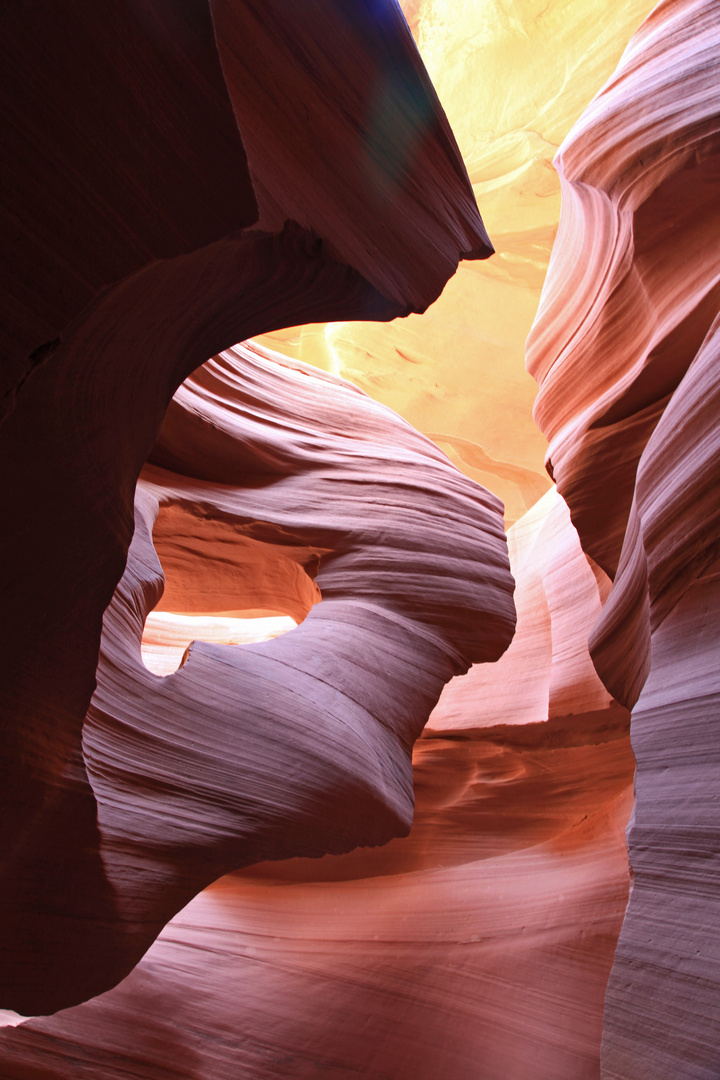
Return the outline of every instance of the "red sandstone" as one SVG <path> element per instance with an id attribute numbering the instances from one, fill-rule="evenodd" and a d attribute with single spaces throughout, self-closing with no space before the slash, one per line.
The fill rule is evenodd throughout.
<path id="1" fill-rule="evenodd" d="M 434 438 L 470 475 L 503 481 L 520 510 L 505 543 L 500 500 L 459 471 L 431 440 L 346 381 L 246 339 L 305 323 L 327 353 L 359 319 L 381 323 L 432 304 L 462 259 L 492 254 L 462 158 L 399 7 L 390 0 L 308 0 L 307 4 L 218 0 L 51 4 L 44 1 L 2 12 L 8 193 L 1 221 L 7 249 L 0 442 L 3 477 L 3 742 L 0 1007 L 36 1016 L 0 1034 L 0 1073 L 9 1080 L 220 1080 L 365 1076 L 385 1080 L 711 1080 L 720 1075 L 718 711 L 720 292 L 719 0 L 660 0 L 557 153 L 563 213 L 526 360 L 541 389 L 535 408 L 557 489 L 546 494 L 533 466 L 502 461 L 432 418 L 432 393 L 414 406 Z M 350 350 L 378 341 L 429 378 L 420 321 L 413 334 L 370 326 Z M 553 120 L 520 130 L 533 162 L 509 170 L 521 186 L 543 169 Z M 433 0 L 412 0 L 406 12 L 415 32 L 447 33 Z M 472 133 L 475 190 L 495 199 L 500 173 L 479 180 L 487 132 Z M 512 279 L 517 244 L 505 238 L 494 273 Z M 521 8 L 503 14 L 506 35 L 529 40 Z M 550 247 L 545 218 L 533 243 Z"/>

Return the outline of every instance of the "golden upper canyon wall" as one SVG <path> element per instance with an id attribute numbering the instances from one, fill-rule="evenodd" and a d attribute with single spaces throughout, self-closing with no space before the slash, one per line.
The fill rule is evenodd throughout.
<path id="1" fill-rule="evenodd" d="M 439 445 L 462 471 L 500 496 L 506 504 L 506 524 L 516 521 L 551 486 L 543 466 L 546 443 L 530 415 L 537 388 L 524 369 L 524 345 L 536 311 L 560 214 L 560 185 L 551 161 L 564 136 L 615 66 L 629 38 L 654 4 L 648 0 L 634 0 L 607 5 L 577 0 L 571 4 L 559 0 L 505 3 L 495 0 L 415 0 L 402 5 L 460 147 L 496 255 L 482 263 L 462 263 L 439 299 L 422 317 L 413 315 L 386 326 L 366 322 L 307 326 L 272 335 L 269 345 L 347 378 L 393 408 Z"/>

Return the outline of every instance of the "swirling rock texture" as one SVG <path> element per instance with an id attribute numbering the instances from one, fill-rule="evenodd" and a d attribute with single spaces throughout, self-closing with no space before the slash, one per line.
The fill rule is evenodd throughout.
<path id="1" fill-rule="evenodd" d="M 4 532 L 0 573 L 7 637 L 3 647 L 2 836 L 2 1001 L 24 1013 L 57 1009 L 108 987 L 131 967 L 135 933 L 151 935 L 153 897 L 136 921 L 119 912 L 81 746 L 82 725 L 95 687 L 103 615 L 125 568 L 133 532 L 133 500 L 138 476 L 156 440 L 169 402 L 179 383 L 210 356 L 251 335 L 301 321 L 395 316 L 433 301 L 460 258 L 491 253 L 460 156 L 404 20 L 394 4 L 319 1 L 293 16 L 287 4 L 183 5 L 110 0 L 106 3 L 4 5 L 2 47 L 9 54 L 4 107 L 12 144 L 3 161 L 9 183 L 8 250 L 19 253 L 9 275 L 6 325 L 10 336 L 5 419 L 0 430 L 4 509 L 14 528 Z M 310 181 L 289 173 L 293 162 L 264 159 L 256 149 L 255 128 L 277 89 L 277 43 L 296 58 L 282 99 L 293 102 L 293 154 L 307 160 L 316 178 L 326 140 L 346 149 L 324 172 L 322 206 Z M 399 103 L 391 93 L 392 121 L 371 124 L 377 93 L 389 69 L 408 91 Z M 385 178 L 382 212 L 356 209 L 370 188 Z M 301 218 L 277 229 L 264 220 L 270 194 L 281 218 Z M 509 635 L 507 599 L 497 612 Z M 247 156 L 235 120 L 249 132 Z"/>
<path id="2" fill-rule="evenodd" d="M 408 3 L 405 9 L 458 133 L 475 191 L 488 206 L 500 259 L 459 272 L 428 316 L 382 327 L 337 320 L 386 318 L 430 303 L 462 254 L 489 253 L 450 132 L 396 9 L 384 4 L 212 4 L 216 43 L 203 5 L 114 5 L 111 35 L 89 9 L 66 24 L 50 10 L 7 35 L 39 70 L 16 63 L 14 168 L 38 175 L 52 157 L 52 201 L 31 185 L 16 247 L 42 240 L 52 260 L 25 253 L 7 316 L 19 343 L 3 428 L 9 510 L 21 524 L 3 567 L 15 638 L 5 650 L 8 713 L 19 733 L 3 746 L 14 778 L 4 792 L 8 836 L 2 924 L 6 1004 L 30 1013 L 95 998 L 2 1034 L 0 1068 L 7 1080 L 365 1076 L 387 1080 L 599 1080 L 659 1080 L 718 1077 L 717 954 L 716 640 L 710 618 L 717 586 L 717 157 L 717 3 L 662 2 L 562 149 L 563 220 L 528 357 L 542 388 L 538 411 L 562 497 L 546 488 L 538 463 L 544 444 L 528 423 L 529 390 L 515 364 L 536 303 L 559 209 L 550 157 L 650 5 Z M 178 204 L 158 240 L 157 160 L 136 189 L 149 193 L 141 217 L 117 171 L 80 174 L 71 154 L 126 158 L 128 176 L 145 166 L 119 138 L 141 122 L 172 156 Z M 497 500 L 458 474 L 434 445 L 336 375 L 347 374 L 424 428 L 464 471 L 506 498 L 518 632 L 497 664 L 467 667 L 499 656 L 512 634 L 513 610 Z M 118 132 L 104 132 L 87 114 L 94 79 L 118 116 Z M 630 905 L 624 828 L 633 805 L 628 705 L 632 705 L 637 797 L 630 837 L 634 877 Z M 265 328 L 285 358 L 251 342 L 221 353 L 176 389 L 201 359 Z M 92 188 L 99 245 L 92 264 L 78 216 Z M 133 261 L 115 263 L 106 223 L 126 224 Z M 216 118 L 205 130 L 176 122 L 198 108 L 198 86 Z M 225 153 L 216 199 L 204 184 L 212 154 Z M 131 89 L 169 79 L 153 108 Z M 84 41 L 86 67 L 58 69 Z M 65 208 L 64 234 L 42 226 Z M 67 83 L 69 109 L 47 107 Z M 442 381 L 437 354 L 463 390 Z"/>
<path id="3" fill-rule="evenodd" d="M 129 1075 L 219 1078 L 243 1075 L 261 1078 L 365 1075 L 390 1080 L 420 1077 L 538 1077 L 548 1080 L 597 1077 L 604 991 L 627 896 L 627 867 L 623 830 L 630 809 L 633 762 L 627 734 L 628 713 L 612 702 L 589 664 L 586 628 L 597 616 L 609 583 L 584 557 L 563 500 L 551 492 L 508 537 L 517 586 L 518 628 L 512 646 L 520 719 L 507 704 L 509 671 L 503 673 L 505 713 L 499 713 L 497 696 L 476 686 L 470 723 L 458 724 L 456 690 L 485 669 L 449 683 L 414 750 L 415 820 L 409 837 L 345 855 L 262 863 L 210 886 L 171 921 L 133 973 L 114 990 L 51 1018 L 32 1020 L 5 1034 L 0 1052 L 6 1075 L 111 1078 Z M 242 411 L 236 353 L 205 369 L 177 395 L 161 444 L 165 464 L 183 448 L 194 462 L 202 445 L 206 462 L 219 435 L 200 416 L 237 432 L 240 418 L 220 411 L 222 398 Z M 112 736 L 133 744 L 133 768 L 143 770 L 144 753 L 126 713 L 123 732 L 108 710 L 121 695 L 99 686 L 85 733 L 104 826 L 116 846 L 138 808 L 137 786 L 131 801 L 100 759 Z M 238 493 L 228 485 L 203 485 L 197 505 L 198 481 L 153 466 L 144 473 L 141 498 L 170 512 L 184 505 L 187 519 L 207 520 L 206 558 L 219 539 L 213 527 Z M 179 675 L 163 681 L 140 673 L 137 644 L 142 618 L 135 610 L 133 684 L 141 686 L 142 711 L 148 711 L 148 694 L 170 692 L 182 704 L 182 679 L 189 690 L 220 650 L 196 643 Z M 185 553 L 184 597 L 189 608 L 193 581 L 199 581 L 197 603 L 204 604 L 200 556 Z M 400 656 L 401 705 L 409 692 L 422 692 L 418 668 Z M 158 553 L 183 578 L 183 559 L 172 551 L 174 531 L 156 535 Z M 347 389 L 352 415 L 382 418 L 381 408 Z M 268 662 L 262 645 L 243 655 L 226 648 L 224 663 Z M 320 566 L 323 600 L 308 618 L 343 607 L 330 598 Z M 112 628 L 121 610 L 108 611 L 106 641 L 118 666 Z M 290 786 L 284 777 L 281 794 L 269 792 L 273 807 L 287 803 Z M 241 350 L 260 374 L 269 367 L 262 355 Z M 423 448 L 423 440 L 405 428 L 406 450 Z M 448 471 L 437 451 L 424 468 Z M 180 436 L 195 413 L 193 445 Z M 290 648 L 301 628 L 272 643 Z M 241 551 L 250 539 L 238 528 L 234 542 Z M 393 663 L 393 652 L 383 647 L 382 665 Z M 148 815 L 158 794 L 144 793 Z M 275 443 L 287 455 L 287 431 Z M 274 769 L 264 780 L 277 786 Z"/>
<path id="4" fill-rule="evenodd" d="M 120 923 L 136 922 L 142 951 L 181 904 L 226 868 L 291 855 L 317 855 L 385 841 L 410 827 L 413 803 L 410 750 L 445 682 L 475 661 L 494 661 L 513 636 L 514 613 L 499 503 L 453 469 L 440 452 L 386 409 L 316 370 L 279 364 L 247 346 L 204 367 L 177 395 L 151 459 L 177 469 L 146 468 L 136 493 L 136 528 L 125 574 L 106 615 L 95 693 L 83 731 L 83 754 L 96 798 L 105 877 L 111 882 Z M 203 608 L 209 602 L 202 561 L 216 573 L 223 560 L 233 580 L 222 592 L 256 610 L 273 605 L 305 620 L 296 632 L 244 649 L 195 643 L 178 673 L 162 681 L 145 670 L 139 651 L 145 615 L 157 598 L 159 573 L 149 533 L 161 514 L 158 549 L 185 549 L 185 605 Z M 187 535 L 200 542 L 198 566 L 186 546 Z M 453 550 L 437 554 L 448 531 L 453 537 Z"/>
<path id="5" fill-rule="evenodd" d="M 592 103 L 556 160 L 565 198 L 559 234 L 537 322 L 528 345 L 528 365 L 541 383 L 536 416 L 548 437 L 551 466 L 586 551 L 614 577 L 613 589 L 590 641 L 596 669 L 617 699 L 633 707 L 632 740 L 637 763 L 636 802 L 628 839 L 633 888 L 608 989 L 602 1075 L 608 1078 L 708 1078 L 720 1076 L 720 960 L 717 931 L 720 920 L 718 861 L 720 760 L 716 734 L 719 698 L 717 621 L 720 521 L 718 448 L 720 251 L 720 4 L 670 0 L 660 3 L 629 46 L 614 77 Z"/>

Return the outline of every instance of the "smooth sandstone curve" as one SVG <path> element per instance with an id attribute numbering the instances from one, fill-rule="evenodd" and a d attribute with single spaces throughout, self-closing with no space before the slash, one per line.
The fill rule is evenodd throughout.
<path id="1" fill-rule="evenodd" d="M 245 346 L 209 364 L 181 388 L 152 458 L 178 471 L 148 465 L 137 490 L 134 534 L 123 579 L 105 616 L 95 694 L 83 731 L 83 759 L 92 789 L 74 774 L 75 799 L 98 800 L 94 843 L 83 833 L 84 859 L 62 869 L 61 911 L 14 921 L 13 950 L 43 968 L 46 981 L 16 998 L 23 1013 L 33 1001 L 46 1007 L 110 985 L 132 968 L 168 919 L 201 888 L 226 870 L 262 859 L 344 850 L 359 843 L 380 843 L 408 828 L 412 817 L 411 749 L 445 682 L 475 661 L 496 659 L 512 638 L 514 613 L 500 503 L 453 468 L 435 447 L 388 410 L 333 377 Z M 250 565 L 255 585 L 242 597 L 249 609 L 268 604 L 305 616 L 320 590 L 323 598 L 298 629 L 264 645 L 235 647 L 195 644 L 180 671 L 162 680 L 145 669 L 139 650 L 144 618 L 161 593 L 162 574 L 150 540 L 159 506 L 190 517 L 208 541 L 198 560 L 218 564 L 217 537 L 232 568 Z M 72 970 L 53 973 L 59 941 L 75 950 Z M 45 859 L 68 859 L 66 838 Z M 203 580 L 189 565 L 189 589 Z M 88 925 L 101 925 L 101 940 L 88 933 Z"/>
<path id="2" fill-rule="evenodd" d="M 720 821 L 717 752 L 712 732 L 717 720 L 717 562 L 720 551 L 718 397 L 719 376 L 720 236 L 720 5 L 714 0 L 663 0 L 633 38 L 613 78 L 590 105 L 557 156 L 564 196 L 560 228 L 537 320 L 528 343 L 528 366 L 541 384 L 535 413 L 550 441 L 549 462 L 586 550 L 615 580 L 590 640 L 593 661 L 608 690 L 632 709 L 631 736 L 637 761 L 636 802 L 627 840 L 634 881 L 607 994 L 602 1064 L 606 1080 L 711 1080 L 720 1063 L 720 967 L 714 932 L 720 900 L 716 847 Z"/>
<path id="3" fill-rule="evenodd" d="M 0 1037 L 0 1062 L 9 1080 L 19 1080 L 27 1067 L 46 1068 L 58 1080 L 75 1080 L 78 1059 L 92 1080 L 120 1080 L 125 1070 L 169 1080 L 215 1080 L 331 1077 L 340 1080 L 360 1072 L 376 1080 L 507 1080 L 508 1076 L 538 1080 L 598 1080 L 605 988 L 627 899 L 628 873 L 623 829 L 631 806 L 633 760 L 629 745 L 627 711 L 612 703 L 590 667 L 586 628 L 600 610 L 600 592 L 560 497 L 552 494 L 528 521 L 511 530 L 510 551 L 520 604 L 512 667 L 504 666 L 503 713 L 498 712 L 498 695 L 477 690 L 473 698 L 473 728 L 462 726 L 464 715 L 443 710 L 443 699 L 491 668 L 479 666 L 449 684 L 413 752 L 415 815 L 410 833 L 379 848 L 361 848 L 344 855 L 266 862 L 226 877 L 207 889 L 174 917 L 133 972 L 116 989 L 56 1016 L 29 1021 Z M 562 691 L 548 711 L 547 687 L 569 655 Z M 527 683 L 546 688 L 543 706 L 532 714 L 527 708 Z M 553 619 L 539 619 L 529 598 L 547 591 Z M 204 378 L 204 410 L 211 414 L 213 381 Z M 109 734 L 98 716 L 90 737 L 105 742 Z M 164 537 L 156 542 L 164 563 L 173 548 Z M 523 722 L 512 724 L 512 700 L 523 713 Z M 403 659 L 400 668 L 416 680 L 416 668 Z M 100 796 L 104 815 L 115 812 Z M 185 577 L 194 580 L 186 554 Z M 188 391 L 183 404 L 200 401 Z M 173 573 L 184 571 L 178 555 Z"/>
<path id="4" fill-rule="evenodd" d="M 18 366 L 10 365 L 9 412 L 0 429 L 0 456 L 5 511 L 15 526 L 3 533 L 0 581 L 6 624 L 13 627 L 1 656 L 4 697 L 2 816 L 2 992 L 19 994 L 17 1008 L 28 1013 L 99 991 L 104 979 L 91 962 L 93 943 L 112 952 L 105 925 L 113 922 L 115 901 L 99 858 L 96 809 L 81 753 L 81 728 L 94 687 L 103 613 L 122 574 L 133 529 L 133 497 L 138 474 L 158 435 L 166 407 L 181 381 L 208 357 L 246 337 L 299 322 L 354 318 L 388 319 L 430 302 L 483 227 L 441 110 L 406 28 L 389 0 L 366 7 L 361 22 L 333 3 L 318 4 L 316 13 L 347 23 L 342 53 L 352 70 L 353 56 L 380 34 L 414 87 L 402 113 L 409 124 L 427 120 L 421 156 L 405 161 L 393 198 L 399 226 L 391 236 L 382 220 L 361 222 L 385 275 L 396 282 L 389 300 L 337 254 L 358 224 L 337 210 L 330 239 L 290 222 L 288 207 L 278 198 L 279 220 L 271 231 L 244 229 L 258 214 L 236 123 L 244 125 L 237 94 L 225 91 L 207 2 L 194 0 L 175 16 L 164 0 L 153 0 L 141 10 L 132 0 L 109 0 L 107 6 L 77 5 L 63 24 L 63 8 L 41 3 L 3 11 L 11 30 L 2 39 L 11 52 L 12 123 L 24 151 L 10 154 L 12 215 L 4 224 L 24 226 L 7 247 L 24 251 L 9 294 Z M 363 148 L 373 86 L 354 72 L 331 128 L 310 107 L 322 65 L 295 79 L 296 138 L 317 150 L 338 135 Z M 263 4 L 262 29 L 243 43 L 257 67 L 260 97 L 277 77 L 272 63 L 262 64 L 261 43 L 272 24 L 281 38 L 285 4 Z M 348 158 L 344 174 L 351 204 L 368 196 L 369 178 Z M 289 43 L 299 62 L 308 38 L 317 38 L 317 20 Z M 312 202 L 308 176 L 293 189 L 294 206 Z M 77 984 L 66 999 L 52 996 L 55 977 Z M 377 167 L 394 169 L 393 148 L 385 138 Z M 44 202 L 36 180 L 48 173 L 53 196 Z M 226 161 L 217 167 L 218 197 L 212 200 L 213 157 Z M 42 98 L 36 130 L 25 114 Z M 263 163 L 253 159 L 253 184 L 262 182 Z M 326 78 L 342 57 L 337 52 L 327 58 Z M 418 185 L 432 204 L 419 213 Z M 428 214 L 434 242 L 427 247 Z M 154 181 L 143 188 L 144 168 Z"/>

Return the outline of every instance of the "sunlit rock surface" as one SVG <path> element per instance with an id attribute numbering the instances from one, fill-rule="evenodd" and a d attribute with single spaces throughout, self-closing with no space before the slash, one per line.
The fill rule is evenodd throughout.
<path id="1" fill-rule="evenodd" d="M 268 862 L 227 877 L 206 890 L 173 919 L 132 974 L 117 988 L 84 1005 L 4 1033 L 0 1055 L 8 1080 L 21 1080 L 23 1068 L 45 1069 L 58 1080 L 73 1077 L 79 1053 L 92 1078 L 118 1080 L 126 1073 L 226 1080 L 242 1075 L 260 1078 L 364 1075 L 382 1080 L 476 1079 L 597 1080 L 604 995 L 628 889 L 624 828 L 631 805 L 633 760 L 629 745 L 627 712 L 610 701 L 589 665 L 586 624 L 598 615 L 603 582 L 589 568 L 560 497 L 550 493 L 509 539 L 520 609 L 512 666 L 505 666 L 504 714 L 498 714 L 496 698 L 474 685 L 472 727 L 449 715 L 445 700 L 483 668 L 450 683 L 414 750 L 415 818 L 409 837 L 341 856 Z M 544 619 L 519 598 L 547 594 Z M 545 689 L 544 700 L 530 710 L 526 688 L 536 684 Z M 568 660 L 562 689 L 548 696 L 563 660 Z"/>
<path id="2" fill-rule="evenodd" d="M 612 591 L 591 637 L 592 658 L 608 690 L 633 709 L 632 740 L 637 761 L 636 804 L 628 836 L 633 888 L 607 996 L 602 1074 L 609 1080 L 663 1080 L 716 1077 L 720 1068 L 720 957 L 716 932 L 720 919 L 720 880 L 717 869 L 720 816 L 717 722 L 720 693 L 718 624 L 720 339 L 718 317 L 720 286 L 720 5 L 712 1 L 668 0 L 660 4 L 630 44 L 613 78 L 592 103 L 557 156 L 564 201 L 560 228 L 537 321 L 528 344 L 528 365 L 542 385 L 535 413 L 550 441 L 549 459 L 586 551 L 615 578 Z"/>
<path id="3" fill-rule="evenodd" d="M 559 213 L 559 181 L 549 164 L 650 6 L 409 1 L 404 8 L 453 124 L 498 256 L 462 267 L 424 318 L 369 324 L 426 305 L 463 253 L 488 254 L 455 145 L 394 7 L 380 30 L 356 12 L 377 14 L 383 5 L 300 4 L 286 11 L 288 33 L 271 30 L 275 5 L 212 0 L 220 53 L 163 55 L 163 21 L 172 18 L 158 1 L 145 6 L 159 46 L 152 55 L 101 49 L 100 97 L 116 97 L 129 57 L 201 84 L 215 124 L 209 151 L 167 120 L 174 93 L 160 95 L 156 138 L 169 136 L 187 198 L 200 197 L 199 230 L 188 237 L 187 205 L 166 230 L 177 250 L 142 232 L 116 172 L 65 170 L 56 154 L 73 142 L 59 123 L 60 85 L 73 85 L 64 115 L 87 129 L 87 84 L 66 77 L 74 38 L 92 46 L 93 26 L 82 5 L 60 32 L 51 4 L 19 40 L 33 63 L 12 62 L 15 173 L 53 180 L 47 206 L 36 184 L 20 223 L 21 272 L 9 276 L 8 324 L 19 342 L 2 431 L 8 519 L 20 523 L 2 565 L 13 631 L 3 656 L 4 697 L 17 724 L 2 752 L 17 772 L 2 790 L 6 864 L 0 899 L 7 1004 L 30 1013 L 99 995 L 50 1019 L 1 1011 L 0 1074 L 11 1080 L 377 1076 L 380 1080 L 718 1080 L 717 2 L 662 2 L 560 152 L 563 220 L 528 362 L 543 386 L 538 412 L 565 503 L 542 473 L 543 439 L 529 421 L 534 388 L 521 368 Z M 414 422 L 468 475 L 505 499 L 519 628 L 496 664 L 449 677 L 475 658 L 494 659 L 511 632 L 498 503 L 464 482 L 430 444 L 345 384 L 247 345 L 217 360 L 168 398 L 195 365 L 239 338 L 273 329 L 265 340 L 291 357 L 346 376 Z M 79 243 L 73 207 L 89 188 L 108 202 L 109 240 L 102 213 Z M 633 709 L 637 801 L 631 830 L 632 893 L 623 831 L 633 804 L 628 714 Z M 210 200 L 213 153 L 244 127 Z M 110 128 L 87 140 L 97 162 L 112 160 Z M 26 117 L 41 99 L 38 139 L 24 141 Z M 403 180 L 392 213 L 376 201 Z M 374 85 L 387 88 L 392 108 L 376 107 Z M 43 232 L 44 215 L 61 219 L 66 232 Z M 82 262 L 95 234 L 103 258 Z M 67 321 L 95 296 L 94 306 L 71 327 Z"/>
<path id="4" fill-rule="evenodd" d="M 518 630 L 508 650 L 493 667 L 474 667 L 465 678 L 454 680 L 445 690 L 431 718 L 430 727 L 437 731 L 472 729 L 492 724 L 515 725 L 539 722 L 573 713 L 590 713 L 610 708 L 612 699 L 598 677 L 587 650 L 587 638 L 600 613 L 610 587 L 609 578 L 584 555 L 564 502 L 553 489 L 508 532 L 508 543 L 516 584 L 515 600 L 518 616 Z"/>
<path id="5" fill-rule="evenodd" d="M 537 307 L 560 212 L 560 184 L 551 160 L 573 124 L 613 70 L 630 37 L 653 6 L 652 0 L 624 0 L 610 4 L 555 0 L 515 0 L 511 5 L 494 0 L 413 0 L 402 5 L 453 128 L 497 255 L 483 263 L 462 264 L 436 303 L 421 318 L 413 316 L 385 327 L 357 323 L 302 327 L 271 336 L 270 346 L 344 376 L 393 408 L 436 442 L 461 470 L 497 494 L 505 504 L 507 525 L 519 519 L 551 486 L 543 465 L 546 443 L 531 417 L 536 387 L 525 369 L 524 347 Z"/>
<path id="6" fill-rule="evenodd" d="M 200 640 L 215 644 L 230 645 L 250 644 L 271 639 L 294 628 L 297 624 L 291 616 L 250 617 L 194 616 L 162 611 L 155 609 L 146 617 L 142 636 L 141 653 L 143 662 L 150 671 L 158 675 L 168 675 L 180 667 L 188 648 L 193 641 Z"/>

